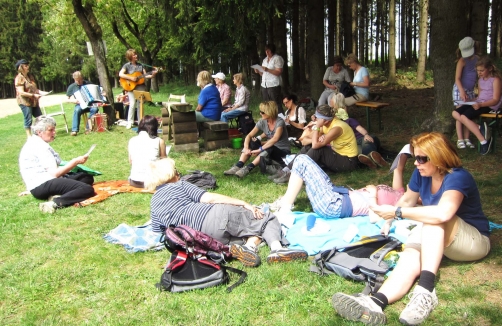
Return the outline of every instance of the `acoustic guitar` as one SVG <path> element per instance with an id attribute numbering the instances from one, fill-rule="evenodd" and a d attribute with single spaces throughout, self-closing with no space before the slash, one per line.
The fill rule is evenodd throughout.
<path id="1" fill-rule="evenodd" d="M 131 74 L 127 74 L 126 76 L 133 77 L 137 77 L 136 81 L 128 80 L 130 79 L 120 78 L 119 82 L 122 88 L 127 91 L 131 91 L 135 89 L 137 85 L 141 85 L 145 83 L 145 77 L 152 75 L 153 72 L 159 72 L 163 71 L 163 68 L 158 68 L 154 67 L 156 68 L 150 72 L 143 74 L 142 73 L 138 71 Z"/>

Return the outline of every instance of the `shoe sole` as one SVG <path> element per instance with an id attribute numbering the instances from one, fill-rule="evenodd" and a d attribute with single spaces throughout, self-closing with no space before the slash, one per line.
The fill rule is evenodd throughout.
<path id="1" fill-rule="evenodd" d="M 235 258 L 241 262 L 244 266 L 253 267 L 255 267 L 259 265 L 261 261 L 259 257 L 256 253 L 252 253 L 243 249 L 241 246 L 232 245 L 230 248 L 230 254 L 231 252 L 233 258 Z"/>
<path id="2" fill-rule="evenodd" d="M 358 161 L 367 166 L 371 169 L 376 169 L 377 167 L 377 166 L 370 157 L 366 156 L 361 154 L 361 155 L 358 156 Z"/>
<path id="3" fill-rule="evenodd" d="M 482 155 L 486 155 L 486 154 L 490 153 L 493 139 L 492 136 L 488 142 L 488 148 L 486 152 L 484 153 L 482 153 Z"/>
<path id="4" fill-rule="evenodd" d="M 385 161 L 381 155 L 377 152 L 371 152 L 370 154 L 370 158 L 380 167 L 386 167 L 390 164 L 389 163 Z"/>
<path id="5" fill-rule="evenodd" d="M 349 320 L 354 321 L 358 321 L 371 326 L 384 325 L 386 324 L 386 319 L 385 315 L 381 314 L 375 313 L 362 306 L 354 297 L 341 293 L 335 293 L 332 298 L 332 305 L 336 312 L 341 316 Z"/>
<path id="6" fill-rule="evenodd" d="M 46 213 L 53 214 L 55 212 L 55 208 L 51 206 L 46 205 L 43 203 L 39 205 L 39 208 L 42 213 Z"/>
<path id="7" fill-rule="evenodd" d="M 296 251 L 283 254 L 280 253 L 271 255 L 267 258 L 267 263 L 290 262 L 288 261 L 299 260 L 305 260 L 309 257 L 308 256 L 307 252 Z"/>
<path id="8" fill-rule="evenodd" d="M 273 182 L 280 185 L 288 184 L 289 182 L 289 178 L 286 180 L 277 181 L 277 179 L 274 179 Z"/>

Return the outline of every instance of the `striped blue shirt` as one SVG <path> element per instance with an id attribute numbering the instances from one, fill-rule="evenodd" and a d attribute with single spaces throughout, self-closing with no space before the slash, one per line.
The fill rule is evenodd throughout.
<path id="1" fill-rule="evenodd" d="M 203 222 L 208 212 L 212 208 L 213 204 L 203 203 L 200 202 L 201 197 L 206 191 L 190 183 L 183 181 L 179 181 L 175 183 L 169 183 L 159 187 L 151 200 L 151 211 L 152 231 L 157 232 L 164 233 L 166 228 L 170 225 L 186 225 L 191 227 L 196 230 L 201 230 Z"/>

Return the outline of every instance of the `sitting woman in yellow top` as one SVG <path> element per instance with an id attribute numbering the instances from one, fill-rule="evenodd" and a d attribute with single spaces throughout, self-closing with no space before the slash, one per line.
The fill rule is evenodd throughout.
<path id="1" fill-rule="evenodd" d="M 315 162 L 319 165 L 325 167 L 334 172 L 338 172 L 351 171 L 357 168 L 358 162 L 357 156 L 358 151 L 356 138 L 352 129 L 349 125 L 336 117 L 337 109 L 326 105 L 320 105 L 315 112 L 316 120 L 310 122 L 308 126 L 312 131 L 310 138 L 302 139 L 303 146 L 299 154 L 306 154 Z M 294 159 L 288 166 L 270 178 L 276 183 L 283 184 L 289 182 L 290 172 Z"/>

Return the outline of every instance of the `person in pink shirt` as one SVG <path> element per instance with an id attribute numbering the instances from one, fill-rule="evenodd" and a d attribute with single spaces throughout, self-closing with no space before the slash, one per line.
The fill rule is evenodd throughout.
<path id="1" fill-rule="evenodd" d="M 220 72 L 219 72 L 211 77 L 215 79 L 216 86 L 220 94 L 220 98 L 222 103 L 222 108 L 227 108 L 231 106 L 230 100 L 231 96 L 231 90 L 229 85 L 225 83 L 225 79 L 226 77 L 224 73 Z"/>

